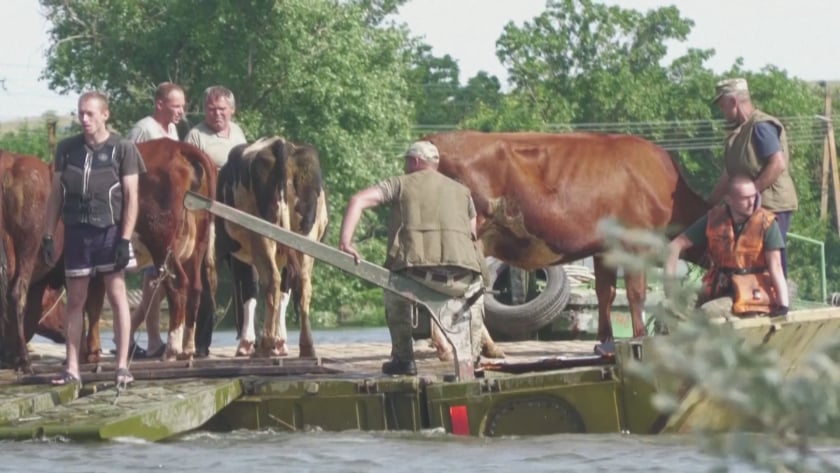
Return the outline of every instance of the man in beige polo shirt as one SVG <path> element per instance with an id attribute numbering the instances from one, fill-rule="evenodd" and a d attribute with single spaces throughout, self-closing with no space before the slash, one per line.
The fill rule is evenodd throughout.
<path id="1" fill-rule="evenodd" d="M 185 139 L 186 142 L 196 146 L 207 154 L 218 168 L 222 167 L 227 161 L 230 150 L 237 145 L 246 143 L 246 139 L 242 129 L 231 120 L 236 110 L 234 94 L 224 86 L 211 86 L 205 90 L 204 99 L 204 108 L 205 116 L 204 121 L 191 129 Z M 212 295 L 207 291 L 202 291 L 202 298 L 197 319 L 196 334 L 196 354 L 199 358 L 208 356 L 212 339 L 215 310 L 215 306 Z M 202 270 L 202 283 L 204 288 L 209 288 L 209 284 L 206 278 L 206 272 Z"/>

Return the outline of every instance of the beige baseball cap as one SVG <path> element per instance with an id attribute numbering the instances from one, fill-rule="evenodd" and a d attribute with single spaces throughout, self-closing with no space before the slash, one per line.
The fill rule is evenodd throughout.
<path id="1" fill-rule="evenodd" d="M 411 145 L 405 153 L 405 157 L 418 157 L 428 162 L 435 163 L 439 163 L 439 151 L 435 145 L 428 141 L 417 141 Z"/>
<path id="2" fill-rule="evenodd" d="M 748 92 L 748 85 L 746 79 L 742 78 L 731 78 L 720 81 L 716 85 L 716 94 L 712 102 L 714 103 L 718 101 L 722 96 L 739 92 Z"/>

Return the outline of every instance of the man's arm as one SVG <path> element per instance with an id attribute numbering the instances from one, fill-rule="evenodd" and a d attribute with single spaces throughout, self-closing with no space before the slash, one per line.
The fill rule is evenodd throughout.
<path id="1" fill-rule="evenodd" d="M 675 276 L 680 256 L 684 250 L 688 249 L 694 246 L 691 240 L 683 233 L 679 235 L 670 242 L 668 246 L 668 255 L 666 261 L 664 270 L 666 276 L 671 277 Z"/>
<path id="2" fill-rule="evenodd" d="M 769 250 L 765 252 L 765 259 L 767 263 L 772 282 L 778 298 L 776 302 L 778 305 L 788 308 L 790 307 L 788 288 L 782 267 L 781 260 L 781 252 L 778 248 L 774 250 Z"/>
<path id="3" fill-rule="evenodd" d="M 755 180 L 756 189 L 761 192 L 767 188 L 775 182 L 787 167 L 787 159 L 785 155 L 782 151 L 777 151 L 777 152 L 768 157 L 766 163 Z"/>
<path id="4" fill-rule="evenodd" d="M 356 263 L 360 262 L 361 256 L 352 243 L 354 234 L 363 210 L 378 206 L 384 202 L 384 196 L 381 189 L 376 185 L 358 192 L 349 200 L 342 223 L 340 235 L 340 242 L 339 249 L 353 256 Z"/>
<path id="5" fill-rule="evenodd" d="M 122 176 L 121 181 L 123 196 L 122 234 L 122 239 L 131 240 L 133 232 L 137 219 L 139 208 L 138 187 L 139 177 L 138 173 Z"/>
<path id="6" fill-rule="evenodd" d="M 61 177 L 61 173 L 56 172 L 52 178 L 51 189 L 46 206 L 45 226 L 44 231 L 46 236 L 51 236 L 54 234 L 56 225 L 59 217 L 59 213 L 62 203 Z"/>

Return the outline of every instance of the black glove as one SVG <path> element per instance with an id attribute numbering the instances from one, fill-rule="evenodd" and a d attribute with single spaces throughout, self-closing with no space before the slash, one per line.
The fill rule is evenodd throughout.
<path id="1" fill-rule="evenodd" d="M 789 306 L 778 305 L 773 307 L 772 314 L 774 316 L 783 316 L 787 315 L 789 311 Z"/>
<path id="2" fill-rule="evenodd" d="M 130 241 L 126 239 L 122 238 L 116 245 L 114 270 L 117 271 L 124 269 L 128 265 L 130 258 Z"/>
<path id="3" fill-rule="evenodd" d="M 53 237 L 50 235 L 45 235 L 42 240 L 42 247 L 41 249 L 44 262 L 49 266 L 54 265 L 55 261 L 55 250 Z"/>

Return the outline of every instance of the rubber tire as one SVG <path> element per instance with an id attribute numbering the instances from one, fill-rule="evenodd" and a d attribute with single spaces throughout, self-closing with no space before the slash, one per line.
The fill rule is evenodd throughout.
<path id="1" fill-rule="evenodd" d="M 502 340 L 519 340 L 532 337 L 533 333 L 549 324 L 558 316 L 568 303 L 571 295 L 571 288 L 563 266 L 558 264 L 539 270 L 545 273 L 546 283 L 545 288 L 534 298 L 520 305 L 509 305 L 497 300 L 494 294 L 488 293 L 485 297 L 485 324 L 492 337 Z M 491 280 L 487 286 L 499 290 L 496 286 L 496 279 L 501 275 L 507 273 L 508 264 L 494 258 L 487 258 L 487 264 Z"/>

